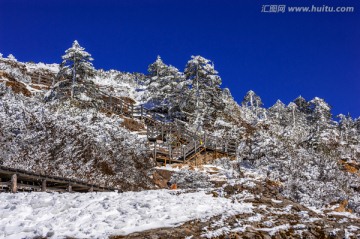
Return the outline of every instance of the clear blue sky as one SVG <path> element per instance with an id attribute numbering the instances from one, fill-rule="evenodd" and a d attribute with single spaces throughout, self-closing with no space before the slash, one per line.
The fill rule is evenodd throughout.
<path id="1" fill-rule="evenodd" d="M 97 1 L 87 0 L 45 0 L 0 0 L 0 52 L 7 56 L 10 52 L 19 60 L 52 63 L 59 63 L 62 55 L 75 39 L 93 55 L 95 68 L 112 69 L 133 72 L 146 72 L 147 66 L 155 60 L 157 55 L 161 55 L 165 63 L 171 64 L 182 70 L 191 55 L 201 55 L 214 61 L 215 66 L 223 80 L 223 87 L 229 87 L 236 100 L 240 102 L 247 91 L 251 89 L 260 95 L 267 108 L 280 99 L 286 104 L 300 95 L 308 100 L 316 96 L 323 98 L 333 107 L 333 115 L 350 112 L 353 117 L 360 117 L 360 0 L 291 0 L 287 1 L 271 0 L 217 0 L 117 0 L 112 1 L 106 0 Z M 289 6 L 354 6 L 355 13 L 261 13 L 261 7 L 266 4 L 283 4 Z"/>

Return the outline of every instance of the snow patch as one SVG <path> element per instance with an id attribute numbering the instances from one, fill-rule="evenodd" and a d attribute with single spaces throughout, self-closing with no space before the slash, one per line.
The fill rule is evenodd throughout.
<path id="1" fill-rule="evenodd" d="M 75 193 L 70 194 L 46 193 L 34 193 L 0 194 L 0 238 L 22 238 L 27 237 L 31 238 L 37 236 L 53 238 L 65 237 L 86 238 L 102 238 L 112 235 L 125 235 L 133 232 L 165 227 L 173 227 L 194 219 L 205 220 L 216 215 L 230 216 L 235 214 L 252 212 L 252 203 L 232 203 L 230 199 L 212 197 L 204 192 L 186 193 L 181 193 L 165 190 L 130 192 L 120 194 L 116 193 L 89 193 L 85 194 Z"/>

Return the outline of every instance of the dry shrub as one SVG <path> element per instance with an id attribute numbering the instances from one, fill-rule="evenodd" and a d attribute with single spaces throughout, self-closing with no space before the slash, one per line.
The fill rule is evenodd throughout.
<path id="1" fill-rule="evenodd" d="M 132 105 L 136 103 L 135 100 L 131 99 L 133 98 L 125 97 L 120 97 L 120 99 L 124 101 L 126 103 Z"/>
<path id="2" fill-rule="evenodd" d="M 136 120 L 129 118 L 124 118 L 124 120 L 121 124 L 121 126 L 131 131 L 138 131 L 144 129 L 144 125 L 140 122 Z"/>
<path id="3" fill-rule="evenodd" d="M 21 93 L 26 96 L 29 97 L 32 95 L 31 93 L 26 87 L 23 83 L 19 82 L 14 78 L 12 76 L 5 72 L 0 71 L 0 77 L 3 77 L 7 79 L 9 81 L 5 81 L 6 86 L 11 88 L 13 92 L 17 94 Z M 3 82 L 1 79 L 0 82 Z"/>
<path id="4" fill-rule="evenodd" d="M 115 175 L 115 173 L 111 166 L 108 163 L 104 161 L 102 162 L 100 162 L 99 165 L 101 172 L 105 174 L 106 175 Z"/>
<path id="5" fill-rule="evenodd" d="M 347 162 L 343 160 L 340 160 L 340 162 L 344 167 L 345 171 L 353 174 L 359 174 L 360 177 L 359 168 L 358 170 L 358 165 L 357 165 L 353 163 Z"/>
<path id="6" fill-rule="evenodd" d="M 356 168 L 348 164 L 345 164 L 344 166 L 346 171 L 351 173 L 356 174 L 358 171 Z"/>
<path id="7" fill-rule="evenodd" d="M 350 209 L 348 209 L 348 200 L 344 200 L 340 203 L 339 207 L 335 208 L 334 211 L 337 212 L 352 212 L 352 210 Z"/>
<path id="8" fill-rule="evenodd" d="M 25 96 L 30 97 L 32 95 L 30 91 L 27 89 L 25 85 L 19 82 L 15 81 L 7 81 L 6 84 L 6 86 L 11 88 L 13 92 L 17 94 L 21 93 Z"/>

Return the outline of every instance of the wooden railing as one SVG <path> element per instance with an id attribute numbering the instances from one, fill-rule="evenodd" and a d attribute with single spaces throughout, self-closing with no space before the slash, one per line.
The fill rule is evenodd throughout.
<path id="1" fill-rule="evenodd" d="M 50 86 L 53 84 L 53 80 L 55 76 L 52 77 L 47 75 L 43 75 L 38 73 L 28 73 L 31 79 L 31 82 L 34 84 L 40 84 Z"/>
<path id="2" fill-rule="evenodd" d="M 99 192 L 114 191 L 117 189 L 89 183 L 84 181 L 76 180 L 67 178 L 35 173 L 29 171 L 11 168 L 10 167 L 0 166 L 0 185 L 2 190 L 4 188 L 10 191 L 15 192 L 19 190 L 32 191 L 47 191 L 70 192 L 74 191 L 79 192 Z"/>

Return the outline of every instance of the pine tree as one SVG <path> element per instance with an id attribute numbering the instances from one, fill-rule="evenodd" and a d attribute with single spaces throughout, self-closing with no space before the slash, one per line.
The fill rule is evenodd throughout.
<path id="1" fill-rule="evenodd" d="M 93 59 L 89 53 L 85 51 L 85 48 L 81 47 L 76 39 L 73 43 L 71 48 L 67 49 L 62 57 L 63 61 L 60 68 L 60 72 L 63 74 L 72 74 L 72 86 L 71 97 L 74 98 L 74 91 L 76 80 L 85 80 L 89 77 L 94 75 L 95 70 L 91 62 Z"/>
<path id="2" fill-rule="evenodd" d="M 145 83 L 148 93 L 146 101 L 151 104 L 151 108 L 155 110 L 174 115 L 175 116 L 181 112 L 181 105 L 184 100 L 187 93 L 188 88 L 188 84 L 185 80 L 183 75 L 177 68 L 170 65 L 166 65 L 162 60 L 160 56 L 158 56 L 156 61 L 149 66 L 147 79 Z"/>
<path id="3" fill-rule="evenodd" d="M 311 113 L 310 104 L 310 103 L 305 100 L 302 96 L 297 97 L 294 101 L 295 105 L 296 104 L 299 111 L 305 113 L 305 114 L 309 114 Z"/>
<path id="4" fill-rule="evenodd" d="M 312 115 L 313 121 L 322 122 L 320 123 L 325 123 L 330 121 L 332 116 L 330 110 L 331 112 L 331 108 L 323 99 L 316 97 L 308 103 L 310 103 L 310 106 L 309 106 L 312 111 Z"/>
<path id="5" fill-rule="evenodd" d="M 244 98 L 242 102 L 243 105 L 252 108 L 250 109 L 255 109 L 261 107 L 263 104 L 260 97 L 253 91 L 251 90 L 249 91 L 248 91 Z"/>
<path id="6" fill-rule="evenodd" d="M 288 120 L 286 109 L 286 105 L 282 102 L 283 101 L 277 100 L 277 102 L 272 106 L 268 109 L 269 119 L 271 121 L 270 125 L 274 126 L 278 126 L 284 127 L 288 125 L 287 119 Z M 280 130 L 279 128 L 278 130 Z"/>
<path id="7" fill-rule="evenodd" d="M 192 56 L 188 62 L 185 69 L 184 73 L 187 80 L 191 81 L 191 87 L 190 91 L 189 100 L 187 103 L 187 109 L 190 113 L 194 114 L 194 123 L 198 130 L 202 129 L 204 123 L 205 117 L 212 116 L 212 119 L 215 118 L 214 115 L 217 109 L 221 109 L 222 105 L 221 100 L 221 96 L 222 92 L 220 86 L 222 81 L 218 73 L 214 68 L 213 63 L 209 60 L 201 56 Z"/>
<path id="8" fill-rule="evenodd" d="M 285 111 L 285 105 L 281 100 L 277 100 L 275 104 L 269 108 L 269 114 L 271 118 L 279 119 L 279 120 L 284 118 L 283 115 Z"/>
<path id="9" fill-rule="evenodd" d="M 294 103 L 292 102 L 291 101 L 287 107 L 291 112 L 292 119 L 293 125 L 294 128 L 296 125 L 296 121 L 297 121 L 296 117 L 297 105 Z"/>
<path id="10" fill-rule="evenodd" d="M 260 119 L 265 116 L 266 119 L 266 112 L 261 108 L 263 104 L 261 99 L 254 91 L 250 90 L 251 91 L 248 91 L 244 98 L 242 102 L 242 105 L 246 108 L 250 109 L 256 121 L 259 119 Z"/>

